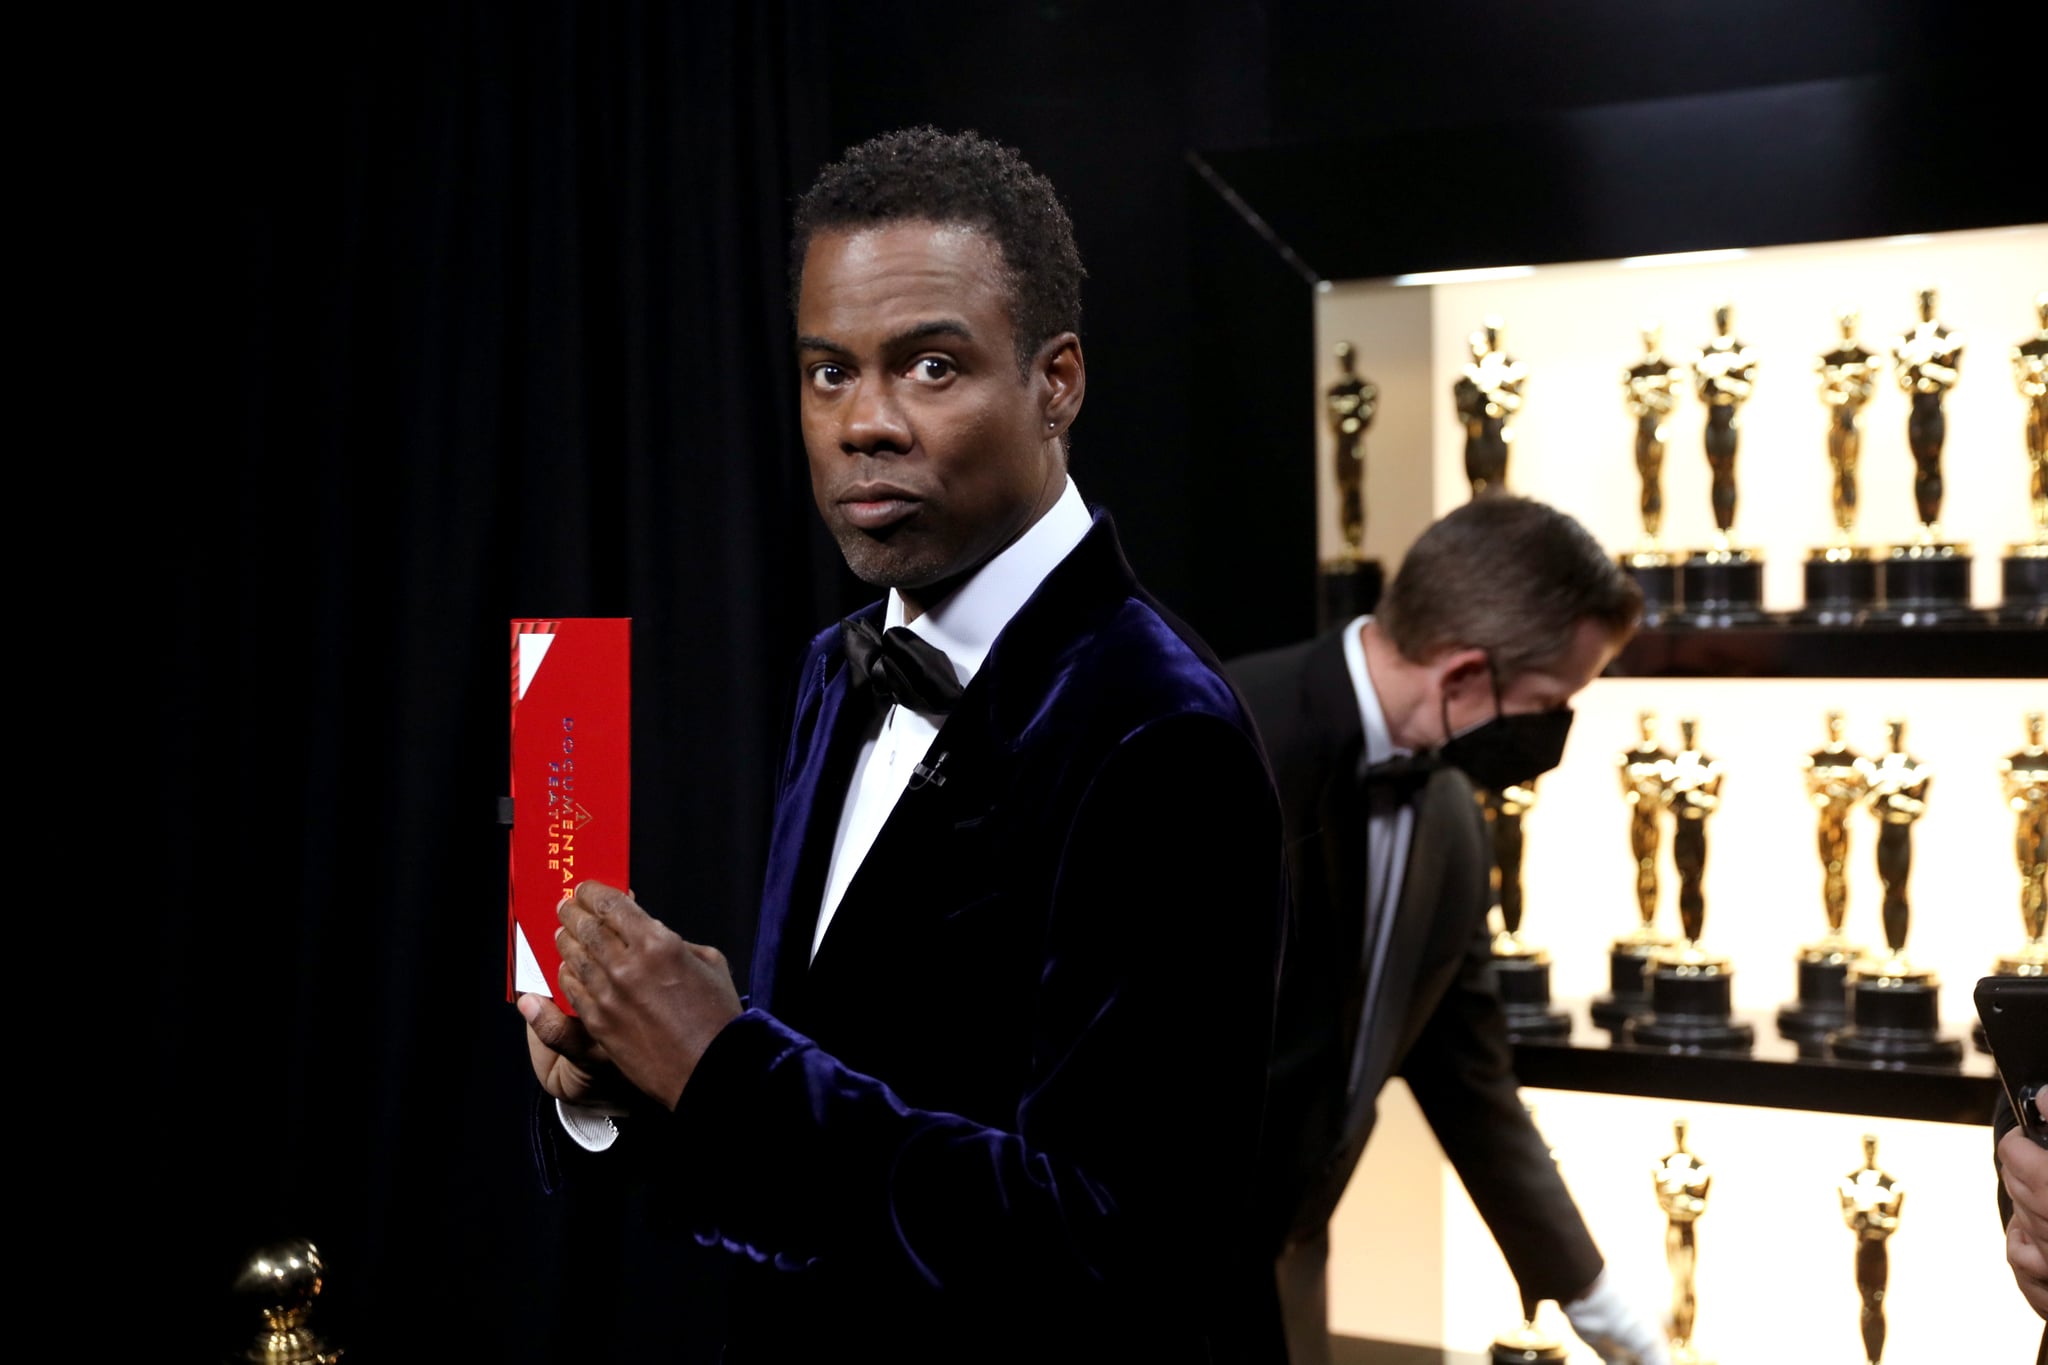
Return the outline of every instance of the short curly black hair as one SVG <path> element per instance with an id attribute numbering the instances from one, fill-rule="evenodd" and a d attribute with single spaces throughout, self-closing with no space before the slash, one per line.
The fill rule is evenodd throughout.
<path id="1" fill-rule="evenodd" d="M 804 261 L 811 238 L 818 232 L 908 221 L 964 225 L 985 232 L 1000 251 L 1019 367 L 1025 371 L 1043 343 L 1059 333 L 1080 331 L 1083 267 L 1069 218 L 1051 183 L 1011 148 L 972 132 L 946 133 L 926 125 L 883 134 L 849 149 L 838 161 L 826 167 L 797 203 L 792 224 L 789 301 L 794 314 L 801 292 Z"/>

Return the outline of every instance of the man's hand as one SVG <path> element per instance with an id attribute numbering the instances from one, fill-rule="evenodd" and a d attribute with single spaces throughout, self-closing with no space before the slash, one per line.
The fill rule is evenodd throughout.
<path id="1" fill-rule="evenodd" d="M 529 1051 L 537 1079 L 548 1095 L 567 1103 L 626 1111 L 633 1097 L 631 1089 L 579 1021 L 565 1014 L 550 1000 L 538 994 L 522 994 L 516 1004 L 526 1022 Z"/>
<path id="2" fill-rule="evenodd" d="M 1561 1305 L 1575 1333 L 1609 1365 L 1671 1365 L 1664 1331 L 1654 1325 L 1656 1316 L 1640 1314 L 1605 1269 L 1580 1297 Z"/>
<path id="3" fill-rule="evenodd" d="M 689 943 L 644 912 L 625 892 L 587 880 L 559 907 L 556 943 L 562 957 L 559 986 L 580 1016 L 581 1026 L 596 1050 L 582 1054 L 555 1048 L 574 1069 L 559 1078 L 564 1086 L 576 1084 L 576 1071 L 590 1074 L 586 1059 L 608 1064 L 645 1095 L 673 1110 L 706 1047 L 725 1024 L 742 1011 L 724 956 L 715 949 Z"/>
<path id="4" fill-rule="evenodd" d="M 2014 1205 L 2014 1214 L 2007 1228 L 2006 1257 L 2022 1293 L 2035 1312 L 2048 1320 L 2048 1151 L 2034 1143 L 2017 1127 L 2004 1135 L 1997 1148 L 2003 1186 Z"/>

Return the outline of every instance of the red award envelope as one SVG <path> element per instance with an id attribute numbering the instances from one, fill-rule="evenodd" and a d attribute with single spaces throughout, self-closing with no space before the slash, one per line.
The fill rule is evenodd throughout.
<path id="1" fill-rule="evenodd" d="M 558 907 L 580 881 L 593 879 L 627 890 L 630 819 L 630 618 L 568 618 L 512 621 L 511 793 L 512 821 L 507 948 L 507 999 L 529 992 L 549 995 L 565 1012 L 575 1013 L 556 985 L 561 960 L 554 943 Z"/>

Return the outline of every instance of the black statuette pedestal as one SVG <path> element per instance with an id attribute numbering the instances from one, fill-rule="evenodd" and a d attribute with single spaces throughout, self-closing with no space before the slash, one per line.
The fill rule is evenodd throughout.
<path id="1" fill-rule="evenodd" d="M 1570 1358 L 1562 1345 L 1545 1340 L 1535 1339 L 1524 1345 L 1509 1338 L 1492 1342 L 1489 1357 L 1490 1365 L 1562 1365 Z"/>
<path id="2" fill-rule="evenodd" d="M 1552 1004 L 1550 980 L 1550 964 L 1547 958 L 1496 957 L 1494 963 L 1503 1003 L 1507 1029 L 1511 1041 L 1557 1039 L 1568 1037 L 1572 1026 L 1569 1012 Z"/>
<path id="3" fill-rule="evenodd" d="M 1870 613 L 1868 620 L 1907 626 L 1947 625 L 1982 620 L 1970 605 L 1972 558 L 1963 546 L 1937 543 L 1894 546 L 1884 560 L 1881 577 L 1881 606 Z"/>
<path id="4" fill-rule="evenodd" d="M 1850 962 L 1829 957 L 1811 958 L 1802 955 L 1797 964 L 1798 997 L 1780 1008 L 1777 1017 L 1777 1026 L 1781 1035 L 1796 1042 L 1803 1057 L 1824 1055 L 1827 1035 L 1849 1025 L 1846 985 Z"/>
<path id="5" fill-rule="evenodd" d="M 1610 951 L 1610 993 L 1593 999 L 1590 1006 L 1590 1014 L 1595 1026 L 1617 1034 L 1627 1019 L 1649 1014 L 1650 1004 L 1648 973 L 1654 964 L 1654 954 L 1665 945 L 1617 943 Z"/>
<path id="6" fill-rule="evenodd" d="M 1685 624 L 1705 628 L 1723 628 L 1759 624 L 1768 619 L 1762 608 L 1762 561 L 1747 550 L 1697 552 L 1686 559 L 1682 565 L 1679 590 L 1685 604 L 1681 618 Z"/>
<path id="7" fill-rule="evenodd" d="M 1754 1046 L 1754 1026 L 1732 1018 L 1732 972 L 1679 964 L 1659 963 L 1651 974 L 1651 1013 L 1627 1021 L 1619 1037 L 1623 1043 L 1684 1053 L 1711 1051 L 1748 1051 Z"/>
<path id="8" fill-rule="evenodd" d="M 2027 625 L 2048 625 L 2048 545 L 2020 544 L 2011 547 L 2001 564 L 2001 604 L 1997 612 L 1998 619 L 2005 622 Z"/>
<path id="9" fill-rule="evenodd" d="M 1852 974 L 1848 986 L 1851 1023 L 1827 1038 L 1828 1054 L 1836 1059 L 1885 1066 L 1912 1065 L 1952 1065 L 1960 1062 L 1964 1047 L 1959 1039 L 1943 1036 L 1939 1030 L 1939 983 L 1931 978 L 1881 977 L 1858 979 Z"/>
<path id="10" fill-rule="evenodd" d="M 1876 603 L 1878 595 L 1877 566 L 1866 550 L 1816 549 L 1804 563 L 1804 606 L 1795 619 L 1800 623 L 1824 626 L 1853 626 L 1861 623 Z"/>
<path id="11" fill-rule="evenodd" d="M 1678 564 L 1668 555 L 1661 552 L 1645 551 L 1620 556 L 1619 561 L 1624 571 L 1636 582 L 1642 593 L 1644 604 L 1641 624 L 1648 629 L 1666 624 L 1682 614 L 1684 604 Z"/>

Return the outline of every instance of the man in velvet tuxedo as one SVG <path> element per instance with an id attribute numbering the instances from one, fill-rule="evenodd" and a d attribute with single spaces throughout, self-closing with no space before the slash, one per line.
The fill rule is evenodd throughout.
<path id="1" fill-rule="evenodd" d="M 1375 1124 L 1377 1095 L 1390 1075 L 1403 1076 L 1504 1253 L 1529 1303 L 1559 1299 L 1577 1331 L 1609 1361 L 1664 1362 L 1663 1339 L 1605 1278 L 1601 1257 L 1519 1097 L 1489 950 L 1489 848 L 1473 784 L 1500 790 L 1556 765 L 1570 722 L 1567 700 L 1599 673 L 1633 631 L 1642 603 L 1636 587 L 1575 520 L 1535 501 L 1494 494 L 1465 504 L 1428 529 L 1408 552 L 1377 613 L 1310 642 L 1235 661 L 1229 669 L 1258 722 L 1280 787 L 1294 897 L 1274 1051 L 1263 1200 L 1279 1253 L 1276 1274 L 1293 1365 L 1327 1362 L 1326 1227 Z"/>
<path id="2" fill-rule="evenodd" d="M 1089 514 L 1067 473 L 1067 434 L 1083 404 L 1078 252 L 1052 187 L 1005 147 L 921 128 L 875 139 L 825 171 L 797 208 L 793 267 L 802 424 L 817 505 L 854 571 L 888 596 L 811 643 L 782 770 L 748 1001 L 740 1001 L 719 954 L 674 935 L 616 889 L 585 883 L 563 909 L 561 984 L 581 1022 L 536 996 L 521 999 L 537 1073 L 580 1142 L 601 1148 L 614 1129 L 594 1108 L 620 1111 L 617 1161 L 634 1147 L 675 1197 L 663 1206 L 743 1261 L 726 1360 L 825 1360 L 877 1350 L 887 1360 L 1243 1360 L 1277 1343 L 1269 1262 L 1253 1229 L 1253 1182 L 1284 909 L 1285 875 L 1278 802 L 1251 723 L 1209 654 L 1135 583 L 1106 514 Z"/>

